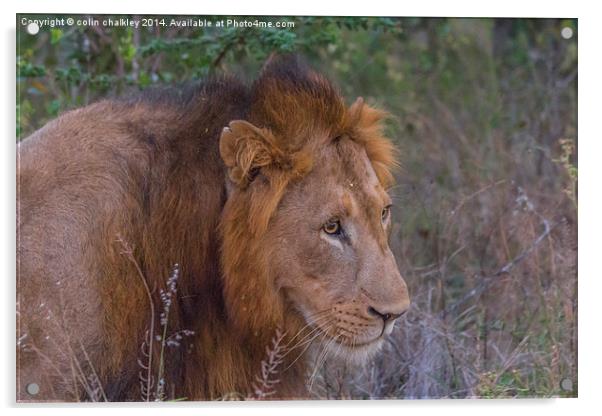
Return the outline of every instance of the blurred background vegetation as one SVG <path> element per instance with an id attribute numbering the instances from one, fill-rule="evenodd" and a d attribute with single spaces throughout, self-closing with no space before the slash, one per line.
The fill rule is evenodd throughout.
<path id="1" fill-rule="evenodd" d="M 350 103 L 358 95 L 394 115 L 388 131 L 401 150 L 402 166 L 396 187 L 391 190 L 396 202 L 391 246 L 411 291 L 414 306 L 396 330 L 384 353 L 363 369 L 352 369 L 336 362 L 327 362 L 311 390 L 319 398 L 531 397 L 577 396 L 577 275 L 576 270 L 577 156 L 577 21 L 569 19 L 358 18 L 337 17 L 237 17 L 249 21 L 295 22 L 294 28 L 173 28 L 158 26 L 140 28 L 74 27 L 43 28 L 36 36 L 28 34 L 17 17 L 17 139 L 22 139 L 61 113 L 103 97 L 126 94 L 131 90 L 201 79 L 211 73 L 229 72 L 251 82 L 271 52 L 297 52 L 337 83 Z M 196 16 L 214 22 L 228 17 Z"/>

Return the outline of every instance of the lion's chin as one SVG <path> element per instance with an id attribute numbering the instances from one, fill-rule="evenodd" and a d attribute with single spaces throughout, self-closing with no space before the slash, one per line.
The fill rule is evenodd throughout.
<path id="1" fill-rule="evenodd" d="M 355 365 L 362 365 L 368 363 L 373 356 L 381 349 L 384 343 L 384 338 L 381 336 L 373 340 L 359 344 L 351 345 L 336 342 L 331 346 L 329 348 L 333 357 Z"/>

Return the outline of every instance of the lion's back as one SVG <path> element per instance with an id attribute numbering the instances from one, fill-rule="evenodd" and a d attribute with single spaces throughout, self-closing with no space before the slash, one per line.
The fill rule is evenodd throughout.
<path id="1" fill-rule="evenodd" d="M 78 400 L 72 384 L 72 359 L 108 367 L 95 370 L 109 377 L 118 370 L 127 373 L 129 366 L 136 384 L 135 354 L 148 319 L 146 295 L 131 263 L 123 254 L 118 238 L 145 252 L 139 255 L 147 264 L 149 274 L 163 279 L 161 261 L 170 262 L 169 248 L 164 248 L 169 231 L 184 235 L 193 231 L 199 219 L 214 222 L 221 202 L 223 173 L 218 154 L 218 135 L 228 119 L 243 111 L 233 104 L 231 109 L 215 100 L 198 100 L 199 96 L 179 97 L 157 97 L 138 97 L 122 100 L 106 100 L 69 112 L 50 122 L 18 145 L 17 201 L 18 335 L 22 347 L 18 348 L 18 399 Z M 25 385 L 32 382 L 39 383 L 41 393 L 34 398 L 24 394 Z M 196 207 L 199 195 L 209 200 L 207 206 Z M 115 391 L 115 397 L 127 397 L 128 391 Z M 180 230 L 174 225 L 176 221 L 191 230 Z M 200 244 L 192 242 L 191 246 L 198 250 Z M 116 370 L 126 361 L 128 366 Z M 55 386 L 48 387 L 50 379 Z"/>

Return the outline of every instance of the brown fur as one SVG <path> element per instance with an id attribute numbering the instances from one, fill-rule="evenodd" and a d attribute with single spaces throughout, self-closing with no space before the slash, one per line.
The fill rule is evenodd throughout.
<path id="1" fill-rule="evenodd" d="M 310 264 L 322 255 L 307 248 L 286 251 L 287 231 L 291 226 L 289 213 L 300 206 L 300 194 L 330 198 L 311 184 L 330 179 L 333 188 L 348 180 L 359 185 L 346 194 L 346 204 L 361 215 L 356 227 L 375 237 L 368 254 L 354 248 L 359 259 L 354 274 L 367 283 L 349 290 L 353 298 L 329 296 L 322 305 L 335 305 L 333 314 L 367 327 L 373 325 L 362 302 L 395 305 L 400 312 L 407 308 L 407 293 L 386 243 L 386 227 L 371 218 L 385 200 L 395 162 L 393 148 L 380 129 L 384 113 L 366 106 L 360 98 L 348 109 L 330 82 L 291 57 L 272 61 L 250 89 L 231 78 L 211 81 L 185 92 L 153 92 L 127 100 L 106 100 L 62 115 L 21 143 L 18 152 L 18 304 L 17 395 L 19 400 L 87 400 L 80 374 L 97 374 L 108 400 L 140 400 L 139 370 L 140 347 L 150 323 L 150 307 L 137 265 L 152 292 L 158 332 L 159 294 L 175 262 L 179 264 L 178 292 L 169 316 L 169 332 L 186 329 L 196 332 L 177 348 L 169 349 L 165 365 L 169 398 L 215 399 L 234 392 L 247 397 L 276 328 L 284 328 L 289 343 L 307 324 L 299 306 L 314 283 L 285 270 L 284 260 Z M 299 360 L 280 377 L 275 398 L 304 397 L 305 360 Z M 24 387 L 34 382 L 42 387 L 39 396 L 28 396 Z M 336 268 L 326 260 L 316 268 L 336 276 Z M 393 278 L 374 287 L 372 274 Z M 367 186 L 371 168 L 379 180 Z M 325 156 L 338 161 L 330 168 Z M 132 247 L 131 258 L 123 250 Z"/>

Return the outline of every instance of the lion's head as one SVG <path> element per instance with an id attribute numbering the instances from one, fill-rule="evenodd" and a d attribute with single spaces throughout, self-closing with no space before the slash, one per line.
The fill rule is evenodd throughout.
<path id="1" fill-rule="evenodd" d="M 377 350 L 397 319 L 408 309 L 410 302 L 406 285 L 399 272 L 388 242 L 391 225 L 391 199 L 386 190 L 392 183 L 392 170 L 395 165 L 394 149 L 390 141 L 383 136 L 381 123 L 384 113 L 366 105 L 361 98 L 349 107 L 326 79 L 294 59 L 271 62 L 253 88 L 253 99 L 248 119 L 231 122 L 221 135 L 220 152 L 228 170 L 228 197 L 222 218 L 224 286 L 227 311 L 235 327 L 249 336 L 255 336 L 280 326 L 294 332 L 305 327 L 334 351 L 346 357 L 359 358 Z"/>

